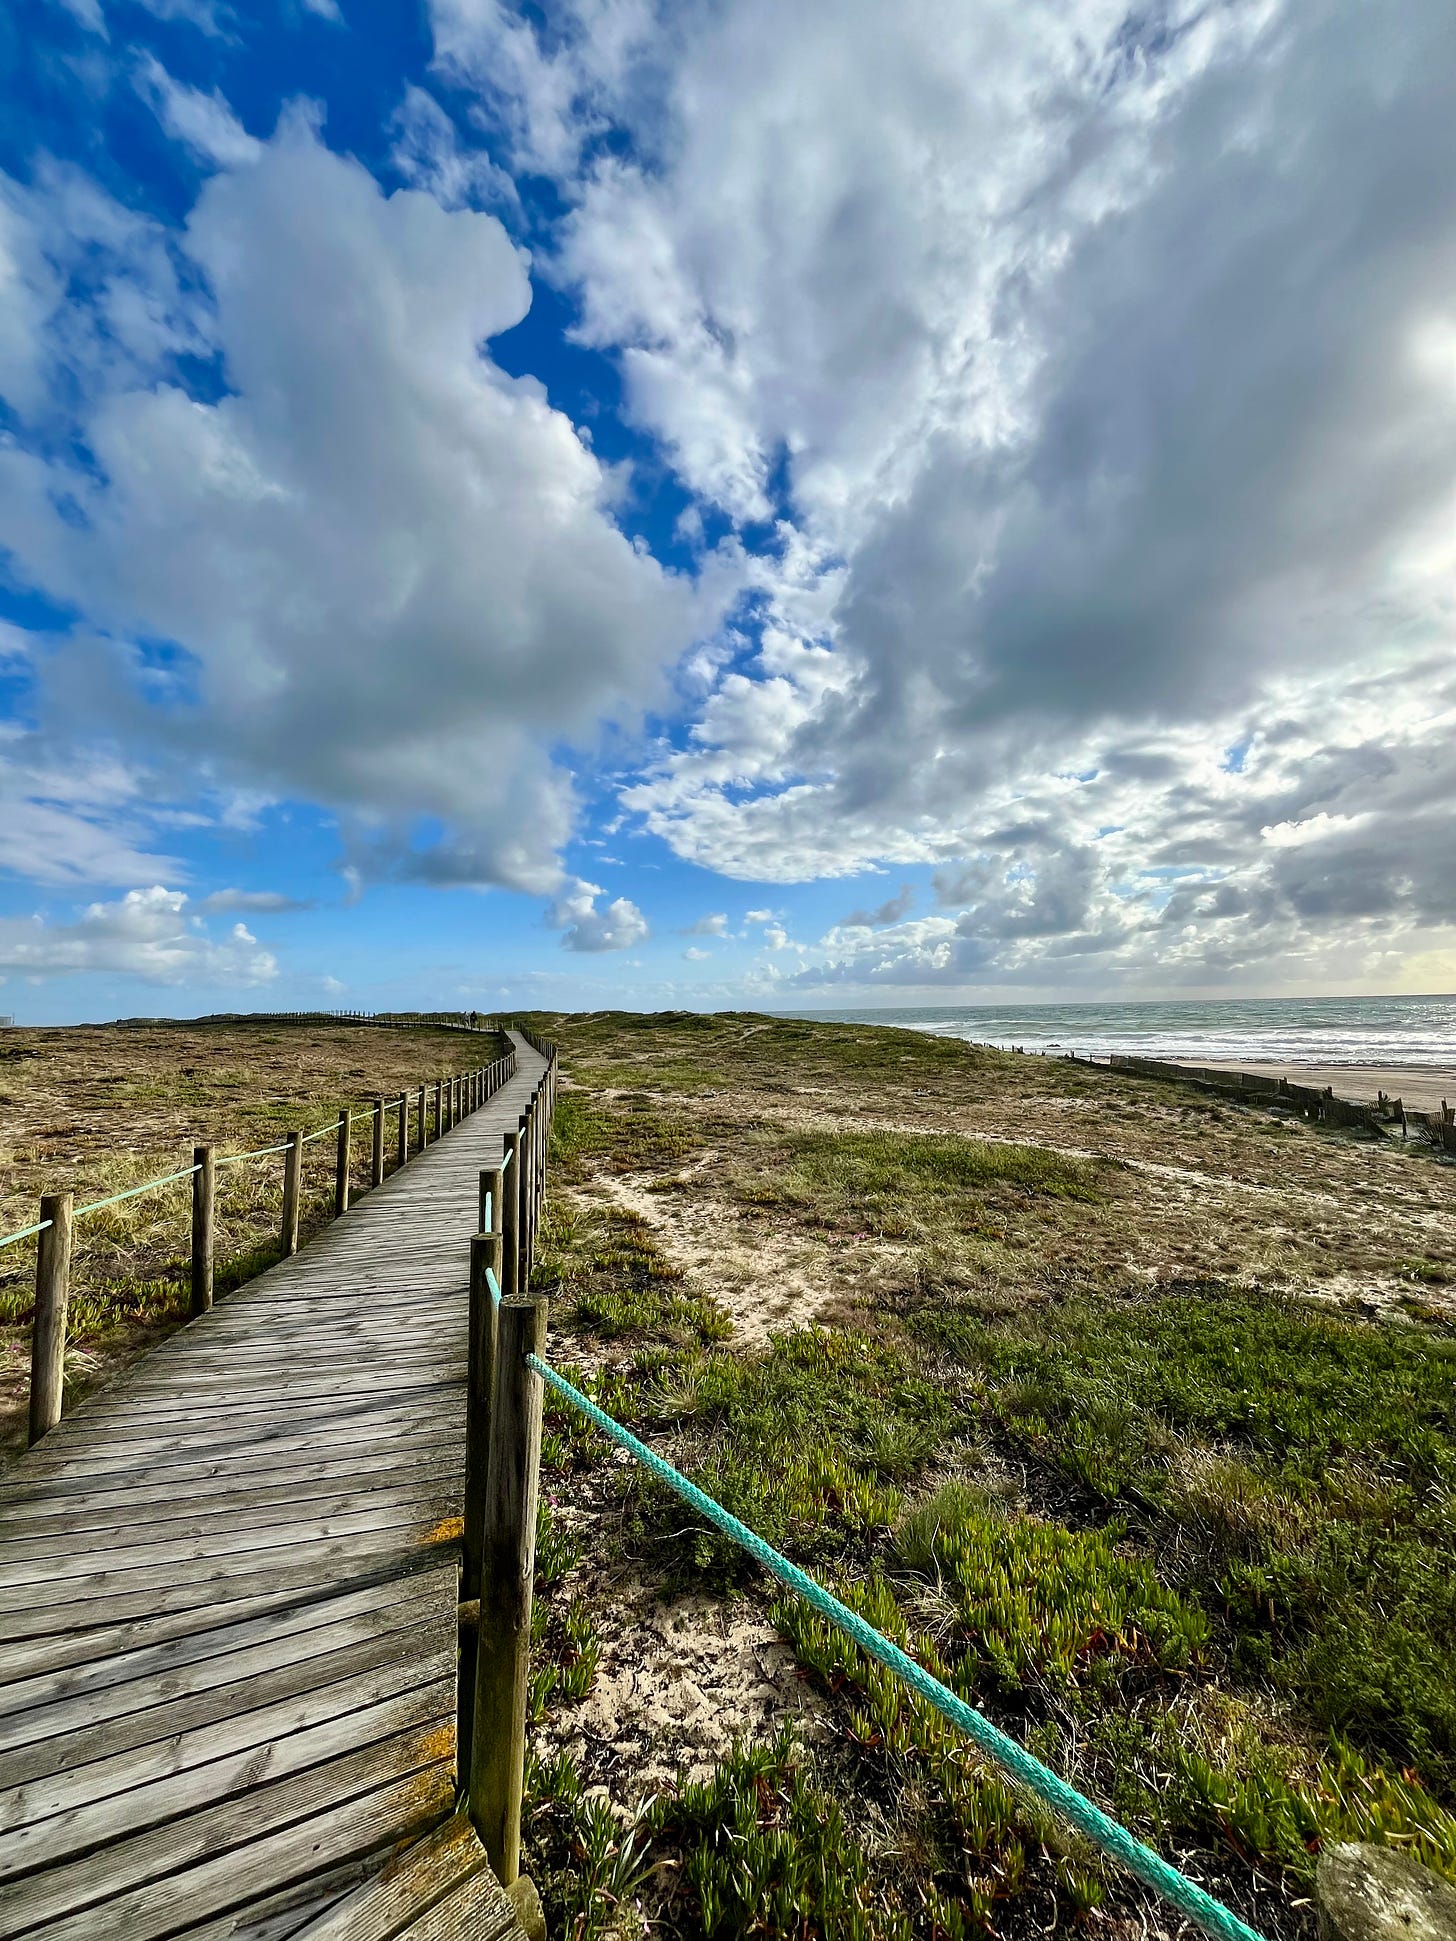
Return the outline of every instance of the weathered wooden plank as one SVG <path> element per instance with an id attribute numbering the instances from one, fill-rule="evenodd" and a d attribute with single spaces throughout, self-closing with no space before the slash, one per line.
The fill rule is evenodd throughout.
<path id="1" fill-rule="evenodd" d="M 250 1642 L 229 1650 L 225 1635 L 214 1652 L 164 1670 L 115 1681 L 0 1718 L 0 1779 L 4 1776 L 7 1753 L 60 1734 L 92 1732 L 107 1720 L 131 1714 L 153 1713 L 152 1730 L 164 1732 L 169 1708 L 181 1699 L 249 1678 L 261 1671 L 273 1671 L 404 1632 L 413 1646 L 420 1628 L 420 1615 L 408 1601 L 403 1601 L 303 1630 Z"/>
<path id="2" fill-rule="evenodd" d="M 132 1941 L 165 1941 L 210 1915 L 243 1906 L 252 1898 L 354 1858 L 361 1858 L 434 1826 L 453 1804 L 453 1775 L 449 1761 L 392 1780 L 370 1792 L 243 1845 L 110 1899 L 106 1904 L 105 1928 Z M 96 1941 L 98 1914 L 94 1907 L 64 1919 L 16 1930 L 16 1934 L 33 1934 L 41 1941 Z"/>
<path id="3" fill-rule="evenodd" d="M 0 1610 L 0 1644 L 69 1630 L 82 1632 L 172 1612 L 189 1611 L 245 1596 L 318 1589 L 322 1582 L 331 1594 L 423 1570 L 441 1561 L 440 1549 L 404 1554 L 394 1533 L 385 1533 L 376 1540 L 357 1539 L 357 1549 L 340 1559 L 337 1546 L 317 1546 L 297 1562 L 278 1562 L 232 1574 L 191 1567 L 182 1581 L 151 1584 L 108 1594 L 91 1591 L 84 1580 L 69 1580 L 62 1602 L 36 1595 L 19 1599 L 11 1610 Z"/>
<path id="4" fill-rule="evenodd" d="M 308 1922 L 339 1902 L 377 1863 L 377 1856 L 360 1858 L 252 1902 L 245 1906 L 181 1931 L 187 1941 L 289 1941 L 306 1928 Z"/>
<path id="5" fill-rule="evenodd" d="M 78 1519 L 75 1525 L 26 1530 L 0 1539 L 0 1563 L 11 1564 L 35 1557 L 58 1557 L 84 1543 L 94 1557 L 166 1542 L 178 1543 L 213 1535 L 237 1534 L 274 1527 L 290 1514 L 293 1520 L 332 1524 L 344 1517 L 406 1509 L 431 1522 L 459 1506 L 454 1480 L 435 1472 L 403 1487 L 387 1484 L 340 1493 L 337 1478 L 332 1493 L 326 1490 L 312 1496 L 269 1488 L 261 1492 L 221 1500 L 204 1513 L 184 1514 L 189 1504 L 174 1497 L 171 1507 L 179 1514 L 167 1515 L 162 1505 L 153 1505 L 143 1514 Z"/>
<path id="6" fill-rule="evenodd" d="M 280 1456 L 297 1456 L 327 1446 L 336 1449 L 391 1441 L 408 1444 L 419 1434 L 419 1410 L 395 1408 L 377 1411 L 371 1418 L 335 1422 L 327 1433 L 318 1425 L 304 1431 L 277 1426 L 255 1428 L 256 1442 L 244 1435 L 229 1439 L 213 1437 L 189 1446 L 184 1433 L 153 1438 L 148 1442 L 100 1446 L 65 1467 L 67 1475 L 134 1476 L 143 1466 L 150 1474 L 170 1474 L 174 1468 L 190 1469 L 200 1460 L 229 1464 L 244 1455 L 261 1463 Z M 463 1381 L 436 1400 L 432 1422 L 460 1435 L 464 1417 L 464 1385 Z"/>
<path id="7" fill-rule="evenodd" d="M 448 1763 L 452 1757 L 452 1729 L 448 1720 L 414 1728 L 248 1790 L 0 1887 L 0 1934 L 20 1933 L 103 1902 L 118 1907 L 132 1890 L 159 1881 L 376 1790 L 380 1786 Z"/>
<path id="8" fill-rule="evenodd" d="M 454 1485 L 458 1452 L 447 1437 L 404 1456 L 366 1457 L 269 1473 L 271 1480 L 260 1483 L 249 1473 L 230 1472 L 213 1479 L 213 1486 L 186 1489 L 146 1487 L 119 1491 L 74 1492 L 0 1519 L 0 1554 L 22 1538 L 43 1537 L 64 1531 L 76 1539 L 89 1531 L 187 1521 L 216 1514 L 224 1516 L 281 1505 L 303 1506 L 321 1502 L 363 1501 L 375 1493 L 420 1488 L 422 1492 Z"/>
<path id="9" fill-rule="evenodd" d="M 256 1436 L 268 1440 L 273 1427 L 289 1434 L 312 1433 L 322 1440 L 342 1429 L 389 1421 L 418 1421 L 423 1410 L 441 1400 L 449 1402 L 463 1389 L 463 1378 L 448 1378 L 438 1382 L 388 1390 L 378 1395 L 357 1393 L 329 1403 L 327 1430 L 313 1400 L 240 1405 L 234 1412 L 221 1406 L 193 1411 L 185 1400 L 165 1416 L 128 1421 L 124 1414 L 94 1426 L 106 1435 L 108 1460 L 139 1458 L 151 1452 L 182 1446 L 199 1452 L 246 1448 Z"/>
<path id="10" fill-rule="evenodd" d="M 296 1932 L 300 1941 L 388 1941 L 410 1920 L 488 1866 L 484 1851 L 467 1818 L 458 1813 L 441 1827 L 388 1861 L 377 1875 Z"/>
<path id="11" fill-rule="evenodd" d="M 10 1750 L 0 1762 L 0 1787 L 8 1789 L 86 1761 L 92 1761 L 213 1724 L 236 1713 L 389 1665 L 417 1663 L 435 1677 L 452 1665 L 458 1647 L 452 1623 L 449 1645 L 441 1645 L 438 1625 L 422 1626 L 419 1633 L 393 1632 L 327 1653 L 302 1657 L 247 1678 L 106 1720 L 76 1733 L 50 1736 Z"/>
<path id="12" fill-rule="evenodd" d="M 272 1744 L 331 1720 L 356 1718 L 367 1723 L 372 1707 L 403 1697 L 454 1690 L 454 1666 L 446 1653 L 433 1660 L 394 1662 L 248 1710 L 232 1712 L 166 1738 L 46 1774 L 7 1792 L 0 1802 L 0 1826 L 11 1831 L 93 1803 L 112 1799 L 240 1753 L 260 1758 Z"/>
<path id="13" fill-rule="evenodd" d="M 106 1796 L 0 1834 L 0 1882 L 8 1882 L 192 1813 L 209 1804 L 338 1758 L 343 1754 L 410 1731 L 427 1730 L 433 1734 L 451 1726 L 455 1697 L 452 1683 L 445 1679 L 369 1706 L 355 1706 L 323 1722 L 187 1769 L 180 1769 L 146 1785 Z"/>
<path id="14" fill-rule="evenodd" d="M 0 1599 L 22 1587 L 41 1584 L 59 1592 L 70 1578 L 148 1571 L 203 1559 L 237 1559 L 305 1543 L 331 1542 L 363 1534 L 418 1527 L 427 1515 L 428 1501 L 424 1492 L 419 1496 L 330 1517 L 294 1521 L 274 1517 L 259 1527 L 237 1528 L 205 1521 L 198 1534 L 168 1535 L 149 1540 L 146 1528 L 137 1533 L 145 1540 L 110 1547 L 104 1539 L 90 1544 L 80 1555 L 57 1539 L 33 1540 L 16 1545 L 0 1562 Z"/>
<path id="15" fill-rule="evenodd" d="M 352 1571 L 360 1582 L 387 1560 L 408 1570 L 411 1546 L 420 1546 L 424 1561 L 436 1561 L 441 1548 L 458 1541 L 458 1531 L 442 1526 L 432 1539 L 408 1524 L 330 1539 L 301 1534 L 289 1544 L 235 1555 L 198 1556 L 156 1568 L 95 1572 L 87 1576 L 59 1577 L 10 1586 L 0 1593 L 0 1608 L 19 1615 L 39 1604 L 50 1610 L 107 1599 L 109 1607 L 95 1616 L 139 1615 L 149 1609 L 177 1608 L 172 1599 L 200 1601 L 193 1593 L 222 1579 L 253 1578 L 266 1584 L 273 1569 L 284 1574 L 306 1569 L 326 1579 L 337 1571 L 345 1580 Z"/>
<path id="16" fill-rule="evenodd" d="M 444 1899 L 397 1932 L 398 1941 L 504 1941 L 504 1937 L 522 1935 L 514 1909 L 488 1867 L 453 1890 Z"/>
<path id="17" fill-rule="evenodd" d="M 105 1634 L 92 1637 L 86 1659 L 77 1665 L 0 1686 L 0 1717 L 22 1711 L 32 1711 L 116 1684 L 153 1676 L 166 1676 L 191 1663 L 338 1624 L 364 1622 L 383 1627 L 391 1615 L 396 1623 L 419 1620 L 419 1590 L 414 1580 L 397 1580 L 335 1598 L 326 1596 L 260 1615 L 216 1623 L 208 1611 L 177 1636 L 139 1646 L 113 1648 Z"/>
<path id="18" fill-rule="evenodd" d="M 374 1448 L 366 1441 L 352 1442 L 345 1453 L 330 1453 L 315 1442 L 295 1455 L 271 1451 L 267 1462 L 239 1464 L 205 1460 L 155 1468 L 151 1465 L 139 1476 L 133 1468 L 122 1468 L 119 1479 L 77 1473 L 50 1479 L 44 1486 L 15 1491 L 6 1501 L 19 1515 L 69 1515 L 74 1505 L 106 1504 L 123 1508 L 156 1500 L 174 1500 L 182 1487 L 191 1500 L 203 1485 L 218 1491 L 248 1490 L 256 1479 L 280 1485 L 315 1476 L 342 1476 L 386 1472 L 402 1464 L 432 1460 L 458 1462 L 458 1445 L 450 1424 L 432 1419 L 418 1425 L 416 1434 L 391 1432 L 379 1438 Z M 10 1527 L 7 1514 L 2 1527 Z"/>

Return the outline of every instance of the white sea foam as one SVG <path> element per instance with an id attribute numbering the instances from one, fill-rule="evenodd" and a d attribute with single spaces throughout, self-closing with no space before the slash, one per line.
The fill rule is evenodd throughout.
<path id="1" fill-rule="evenodd" d="M 897 1025 L 999 1046 L 1020 1046 L 1029 1052 L 1072 1052 L 1104 1058 L 1114 1051 L 1190 1061 L 1369 1066 L 1438 1065 L 1456 1062 L 1456 996 L 1407 998 L 1191 1000 L 1148 1003 L 898 1008 L 818 1011 L 806 1014 L 821 1019 Z"/>

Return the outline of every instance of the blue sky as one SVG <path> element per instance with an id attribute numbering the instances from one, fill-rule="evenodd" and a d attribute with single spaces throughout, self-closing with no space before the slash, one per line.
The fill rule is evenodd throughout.
<path id="1" fill-rule="evenodd" d="M 1451 988 L 1455 980 L 1456 201 L 1449 186 L 1456 80 L 1443 5 L 1119 4 L 847 0 L 799 18 L 760 0 L 228 4 L 226 0 L 24 0 L 0 26 L 0 1007 L 28 1020 L 319 1004 L 770 1007 Z"/>

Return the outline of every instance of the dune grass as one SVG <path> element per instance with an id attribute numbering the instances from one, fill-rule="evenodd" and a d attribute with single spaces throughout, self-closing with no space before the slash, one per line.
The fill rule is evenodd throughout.
<path id="1" fill-rule="evenodd" d="M 1454 1331 L 1429 1308 L 1339 1309 L 1197 1271 L 1197 1248 L 1184 1235 L 1155 1285 L 1119 1266 L 1146 1218 L 1146 1189 L 1121 1160 L 1147 1132 L 1148 1112 L 1126 1086 L 1102 1102 L 1086 1069 L 1039 1066 L 1027 1081 L 1057 1111 L 1097 1112 L 1093 1155 L 1032 1140 L 862 1124 L 875 1034 L 822 1026 L 596 1020 L 582 1028 L 589 1083 L 559 1119 L 564 1203 L 597 1178 L 626 1177 L 664 1209 L 660 1223 L 629 1222 L 633 1275 L 687 1303 L 711 1303 L 711 1275 L 681 1273 L 667 1250 L 676 1206 L 710 1203 L 750 1231 L 821 1233 L 875 1270 L 827 1319 L 747 1353 L 613 1300 L 610 1260 L 594 1301 L 590 1251 L 563 1266 L 562 1346 L 592 1349 L 579 1381 L 709 1491 L 1042 1757 L 1273 1937 L 1307 1937 L 1310 1877 L 1322 1842 L 1349 1837 L 1393 1842 L 1456 1878 L 1456 1767 L 1447 1671 L 1456 1654 Z M 603 1507 L 596 1537 L 672 1599 L 683 1593 L 750 1598 L 768 1612 L 827 1709 L 829 1741 L 743 1743 L 704 1785 L 679 1784 L 609 1813 L 589 1789 L 597 1773 L 557 1758 L 533 1768 L 532 1866 L 566 1932 L 915 1937 L 1042 1934 L 1113 1919 L 1165 1931 L 1154 1903 L 1001 1779 L 935 1714 L 793 1597 L 777 1597 L 739 1553 L 633 1468 L 607 1462 L 590 1430 L 548 1402 L 551 1489 L 566 1501 L 588 1486 Z M 1271 1147 L 1267 1121 L 1222 1111 L 1205 1119 L 1223 1167 L 1263 1181 Z M 911 1088 L 994 1078 L 996 1062 L 930 1041 L 904 1046 Z M 1317 1163 L 1373 1211 L 1368 1155 L 1348 1141 Z M 1439 1288 L 1444 1267 L 1429 1248 L 1400 1257 L 1436 1267 L 1406 1282 Z M 1178 1099 L 1157 1107 L 1180 1138 L 1191 1123 Z M 558 1028 L 573 1079 L 571 1024 Z M 554 1206 L 553 1233 L 578 1216 Z"/>

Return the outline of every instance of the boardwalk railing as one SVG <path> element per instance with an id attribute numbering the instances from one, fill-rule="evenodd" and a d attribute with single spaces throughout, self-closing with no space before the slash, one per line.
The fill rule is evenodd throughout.
<path id="1" fill-rule="evenodd" d="M 61 1419 L 64 1403 L 64 1371 L 74 1223 L 113 1204 L 157 1191 L 185 1179 L 191 1180 L 191 1246 L 189 1312 L 194 1318 L 213 1306 L 217 1175 L 222 1168 L 281 1155 L 283 1167 L 280 1251 L 286 1257 L 298 1251 L 305 1146 L 334 1135 L 333 1215 L 337 1219 L 349 1206 L 354 1125 L 367 1121 L 371 1129 L 371 1187 L 385 1179 L 389 1124 L 394 1127 L 395 1171 L 481 1105 L 515 1074 L 516 1056 L 512 1048 L 491 1062 L 390 1095 L 378 1095 L 359 1111 L 341 1107 L 335 1118 L 309 1132 L 294 1130 L 282 1141 L 253 1151 L 219 1155 L 212 1144 L 195 1145 L 192 1165 L 77 1207 L 71 1190 L 41 1195 L 38 1222 L 0 1239 L 0 1250 L 33 1237 L 37 1240 L 28 1435 L 32 1446 Z M 433 1092 L 433 1130 L 429 1121 Z"/>
<path id="2" fill-rule="evenodd" d="M 470 1815 L 501 1885 L 509 1889 L 518 1880 L 542 1405 L 542 1386 L 527 1358 L 545 1348 L 547 1302 L 530 1294 L 530 1277 L 543 1207 L 547 1153 L 558 1082 L 557 1048 L 520 1026 L 515 1027 L 546 1063 L 515 1128 L 504 1134 L 500 1162 L 480 1172 L 479 1227 L 471 1246 L 465 1472 L 460 1587 L 461 1642 L 458 1717 L 458 1768 Z"/>

